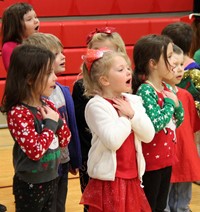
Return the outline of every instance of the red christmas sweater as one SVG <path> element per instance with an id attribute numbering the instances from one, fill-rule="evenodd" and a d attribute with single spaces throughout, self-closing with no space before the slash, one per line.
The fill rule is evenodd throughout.
<path id="1" fill-rule="evenodd" d="M 154 126 L 156 133 L 154 139 L 148 144 L 144 143 L 142 144 L 143 152 L 146 163 L 146 171 L 157 170 L 168 166 L 172 166 L 172 164 L 176 162 L 176 158 L 174 152 L 175 145 L 176 141 L 175 128 L 179 126 L 182 122 L 184 117 L 184 113 L 183 108 L 180 102 L 179 107 L 175 107 L 174 101 L 168 98 L 164 97 L 162 93 L 156 91 L 153 86 L 147 83 L 143 83 L 139 88 L 137 92 L 137 95 L 141 96 L 143 100 L 143 105 Z M 163 82 L 164 90 L 168 91 L 171 87 Z"/>
<path id="2" fill-rule="evenodd" d="M 56 122 L 50 119 L 45 119 L 43 120 L 41 115 L 37 108 L 33 107 L 24 104 L 20 104 L 22 105 L 13 106 L 9 112 L 7 117 L 8 127 L 12 136 L 15 142 L 13 149 L 13 161 L 16 175 L 26 182 L 33 183 L 38 183 L 47 182 L 54 179 L 58 176 L 58 167 L 60 160 L 60 147 L 65 147 L 70 140 L 71 134 L 66 124 L 61 118 L 58 122 Z M 52 109 L 56 110 L 52 102 L 46 99 L 42 99 L 43 103 L 51 107 Z"/>

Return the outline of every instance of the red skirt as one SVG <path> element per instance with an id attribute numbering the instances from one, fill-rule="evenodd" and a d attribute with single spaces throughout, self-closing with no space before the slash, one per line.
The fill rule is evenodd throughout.
<path id="1" fill-rule="evenodd" d="M 81 204 L 89 205 L 89 212 L 97 212 L 101 211 L 108 212 L 126 212 L 130 211 L 141 212 L 152 212 L 147 199 L 144 192 L 140 185 L 140 181 L 136 178 L 137 179 L 127 179 L 115 178 L 115 181 L 104 181 L 95 179 L 91 179 L 88 184 L 82 196 L 80 203 Z"/>

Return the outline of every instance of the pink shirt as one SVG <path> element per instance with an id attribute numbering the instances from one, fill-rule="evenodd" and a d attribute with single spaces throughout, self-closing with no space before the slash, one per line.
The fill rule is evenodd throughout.
<path id="1" fill-rule="evenodd" d="M 10 42 L 3 43 L 5 44 L 2 46 L 2 58 L 4 66 L 6 70 L 7 72 L 8 70 L 8 69 L 10 62 L 10 58 L 12 53 L 14 49 L 18 44 L 19 43 L 13 42 L 12 41 Z"/>

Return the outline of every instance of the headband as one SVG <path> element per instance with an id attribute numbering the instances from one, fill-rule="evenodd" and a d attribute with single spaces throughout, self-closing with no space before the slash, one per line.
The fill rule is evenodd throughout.
<path id="1" fill-rule="evenodd" d="M 96 28 L 94 31 L 90 32 L 88 36 L 87 35 L 86 44 L 87 44 L 91 41 L 94 35 L 98 33 L 104 33 L 109 35 L 113 33 L 114 31 L 115 33 L 115 28 L 111 27 L 105 27 L 101 28 Z"/>
<path id="2" fill-rule="evenodd" d="M 87 49 L 87 53 L 81 57 L 83 60 L 88 70 L 88 73 L 90 73 L 91 69 L 91 67 L 94 62 L 95 61 L 103 57 L 104 53 L 107 52 L 111 51 L 110 49 L 106 48 L 102 48 L 98 49 Z"/>
<path id="3" fill-rule="evenodd" d="M 189 16 L 190 21 L 192 19 L 199 18 L 200 17 L 200 13 L 191 13 Z"/>

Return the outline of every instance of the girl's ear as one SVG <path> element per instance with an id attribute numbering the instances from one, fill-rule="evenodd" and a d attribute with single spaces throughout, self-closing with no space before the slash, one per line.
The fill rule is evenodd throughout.
<path id="1" fill-rule="evenodd" d="M 26 81 L 28 85 L 32 85 L 33 82 L 32 81 L 30 76 L 27 76 Z"/>
<path id="2" fill-rule="evenodd" d="M 156 68 L 157 64 L 155 60 L 154 59 L 150 59 L 149 62 L 149 64 L 150 70 L 154 70 Z"/>
<path id="3" fill-rule="evenodd" d="M 107 76 L 104 75 L 99 78 L 99 83 L 103 86 L 108 86 L 110 84 Z"/>

